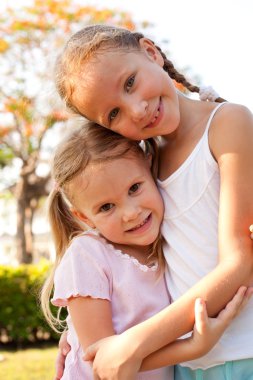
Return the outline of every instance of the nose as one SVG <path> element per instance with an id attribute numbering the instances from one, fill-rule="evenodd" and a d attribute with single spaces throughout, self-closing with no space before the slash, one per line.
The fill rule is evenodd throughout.
<path id="1" fill-rule="evenodd" d="M 132 120 L 137 122 L 141 120 L 145 117 L 148 108 L 148 104 L 147 101 L 143 100 L 132 99 L 130 103 L 129 104 L 129 113 Z"/>
<path id="2" fill-rule="evenodd" d="M 141 212 L 141 207 L 134 202 L 132 201 L 126 203 L 122 211 L 122 218 L 124 222 L 127 222 L 135 220 L 139 215 Z"/>

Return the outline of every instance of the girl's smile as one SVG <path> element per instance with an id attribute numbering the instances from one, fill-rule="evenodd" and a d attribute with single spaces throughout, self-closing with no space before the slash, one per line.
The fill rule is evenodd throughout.
<path id="1" fill-rule="evenodd" d="M 141 233 L 146 232 L 146 230 L 150 227 L 152 220 L 152 213 L 150 213 L 143 221 L 134 227 L 126 231 L 126 232 L 135 233 Z"/>
<path id="2" fill-rule="evenodd" d="M 159 104 L 155 112 L 151 121 L 145 128 L 153 128 L 157 126 L 158 126 L 162 119 L 163 115 L 163 106 L 161 98 L 159 101 Z"/>

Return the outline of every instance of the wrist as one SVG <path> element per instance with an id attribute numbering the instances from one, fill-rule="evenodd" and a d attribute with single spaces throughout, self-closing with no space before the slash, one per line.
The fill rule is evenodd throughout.
<path id="1" fill-rule="evenodd" d="M 206 354 L 209 350 L 205 344 L 201 344 L 201 343 L 195 340 L 194 341 L 194 336 L 192 336 L 188 338 L 188 341 L 191 353 L 192 353 L 192 359 L 190 360 L 193 360 L 202 356 Z"/>
<path id="2" fill-rule="evenodd" d="M 130 357 L 131 355 L 131 357 L 141 361 L 149 354 L 145 352 L 148 351 L 145 349 L 146 345 L 146 341 L 144 340 L 142 336 L 135 331 L 134 327 L 132 327 L 121 334 L 122 337 L 126 344 L 126 347 L 131 347 Z"/>

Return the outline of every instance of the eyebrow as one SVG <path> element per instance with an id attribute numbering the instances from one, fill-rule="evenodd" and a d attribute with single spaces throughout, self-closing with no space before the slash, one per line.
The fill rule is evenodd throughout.
<path id="1" fill-rule="evenodd" d="M 92 212 L 96 212 L 100 210 L 100 209 L 103 205 L 113 203 L 112 201 L 101 201 L 103 202 L 99 202 L 95 204 L 92 208 Z"/>
<path id="2" fill-rule="evenodd" d="M 92 120 L 79 110 L 79 108 L 75 106 L 75 107 L 80 115 L 89 121 L 90 121 L 101 127 L 110 129 L 110 126 L 109 125 L 107 126 L 101 124 L 94 120 Z"/>

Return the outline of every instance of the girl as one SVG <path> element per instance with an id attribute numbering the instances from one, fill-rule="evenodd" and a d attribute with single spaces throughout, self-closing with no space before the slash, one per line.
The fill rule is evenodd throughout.
<path id="1" fill-rule="evenodd" d="M 160 226 L 163 215 L 163 202 L 150 171 L 150 155 L 145 154 L 137 142 L 132 141 L 90 123 L 89 125 L 74 132 L 59 146 L 54 157 L 52 173 L 56 184 L 49 197 L 49 214 L 57 255 L 55 271 L 44 287 L 42 302 L 46 317 L 53 327 L 58 321 L 51 316 L 48 299 L 52 289 L 52 276 L 54 276 L 55 285 L 53 303 L 58 306 L 67 306 L 70 314 L 68 321 L 69 339 L 72 349 L 67 358 L 63 379 L 93 379 L 91 365 L 82 360 L 82 349 L 99 339 L 122 331 L 148 318 L 168 305 L 169 298 L 163 274 L 163 258 L 161 249 Z M 159 366 L 197 357 L 214 345 L 243 301 L 246 288 L 241 288 L 230 305 L 216 320 L 208 319 L 203 305 L 198 301 L 196 315 L 196 330 L 194 337 L 174 343 L 160 352 Z M 168 367 L 146 372 L 139 376 L 140 379 L 173 379 L 172 368 Z M 81 222 L 91 228 L 84 234 Z M 155 358 L 150 358 L 153 368 L 155 365 Z M 164 360 L 164 353 L 169 356 Z"/>
<path id="2" fill-rule="evenodd" d="M 85 359 L 92 359 L 97 351 L 94 366 L 97 379 L 130 379 L 139 367 L 143 358 L 191 330 L 194 322 L 194 301 L 199 296 L 206 300 L 209 316 L 216 315 L 233 295 L 239 286 L 251 284 L 253 275 L 253 250 L 248 230 L 253 214 L 252 194 L 253 174 L 250 165 L 253 159 L 253 120 L 251 112 L 243 106 L 221 102 L 222 98 L 209 96 L 209 101 L 193 100 L 176 91 L 173 79 L 192 92 L 199 92 L 199 88 L 190 84 L 174 67 L 161 50 L 151 41 L 138 33 L 133 33 L 124 29 L 101 25 L 93 25 L 83 29 L 70 39 L 56 65 L 56 82 L 59 93 L 70 109 L 108 128 L 134 140 L 140 140 L 159 136 L 159 186 L 164 199 L 165 211 L 162 232 L 165 239 L 164 250 L 166 262 L 166 280 L 174 303 L 146 322 L 132 328 L 119 336 L 107 340 L 89 351 Z M 197 375 L 206 379 L 229 379 L 231 375 L 238 379 L 253 378 L 253 327 L 252 300 L 214 349 L 203 358 L 177 366 L 175 379 L 194 379 Z"/>

